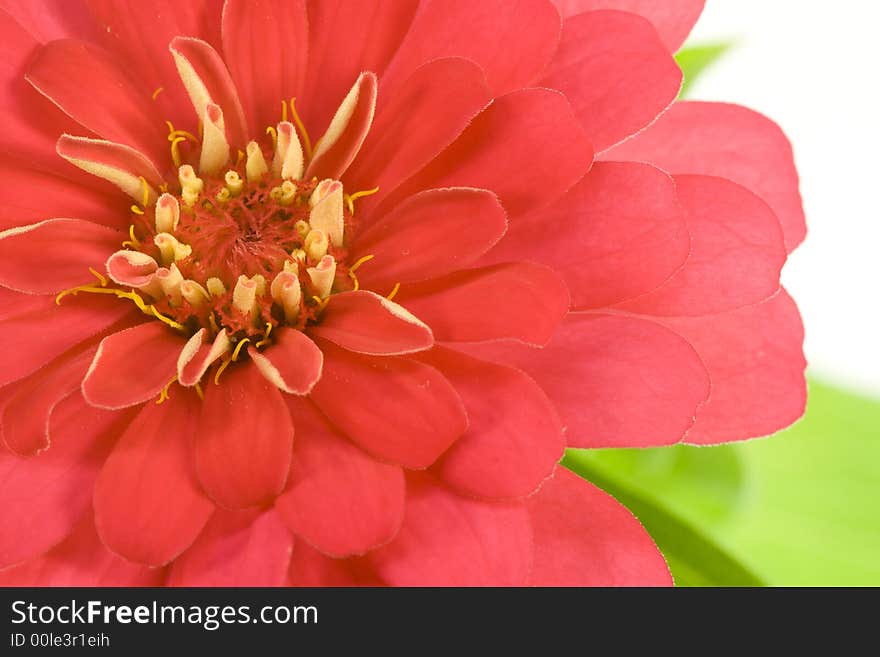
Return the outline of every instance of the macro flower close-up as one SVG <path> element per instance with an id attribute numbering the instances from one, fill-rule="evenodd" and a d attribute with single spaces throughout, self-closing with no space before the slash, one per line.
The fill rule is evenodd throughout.
<path id="1" fill-rule="evenodd" d="M 802 325 L 796 305 L 780 284 L 780 271 L 806 231 L 791 146 L 772 120 L 739 105 L 677 100 L 683 76 L 673 57 L 702 11 L 703 0 L 2 0 L 0 8 L 3 131 L 0 135 L 0 329 L 7 345 L 0 377 L 0 584 L 40 586 L 485 586 L 672 585 L 668 563 L 638 519 L 612 496 L 558 464 L 567 448 L 634 448 L 738 441 L 774 433 L 801 417 L 806 403 Z"/>

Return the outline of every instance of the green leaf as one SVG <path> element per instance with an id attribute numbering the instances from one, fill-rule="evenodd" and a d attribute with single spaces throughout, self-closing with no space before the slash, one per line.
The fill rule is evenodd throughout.
<path id="1" fill-rule="evenodd" d="M 675 56 L 676 61 L 682 70 L 684 77 L 683 85 L 680 91 L 679 98 L 685 97 L 695 80 L 709 67 L 716 62 L 734 46 L 732 41 L 684 46 Z"/>
<path id="2" fill-rule="evenodd" d="M 611 494 L 636 515 L 654 539 L 666 558 L 677 585 L 692 586 L 760 586 L 764 583 L 747 568 L 693 526 L 668 510 L 656 499 L 628 484 L 624 475 L 601 463 L 595 456 L 596 450 L 583 450 L 569 449 L 562 464 Z M 619 452 L 626 450 L 605 450 Z"/>

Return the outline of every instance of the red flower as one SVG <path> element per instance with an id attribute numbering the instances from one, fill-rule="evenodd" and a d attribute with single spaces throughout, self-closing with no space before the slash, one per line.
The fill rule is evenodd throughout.
<path id="1" fill-rule="evenodd" d="M 0 328 L 8 346 L 3 365 L 0 564 L 2 582 L 41 584 L 663 584 L 671 579 L 661 556 L 637 521 L 610 497 L 556 465 L 565 445 L 591 447 L 710 443 L 767 434 L 797 419 L 804 405 L 801 327 L 795 306 L 779 285 L 779 269 L 805 233 L 790 148 L 772 122 L 739 107 L 674 101 L 682 77 L 669 52 L 679 46 L 701 8 L 701 1 L 581 0 L 560 3 L 565 21 L 547 0 L 340 1 L 26 1 L 0 10 L 4 115 L 0 188 Z"/>

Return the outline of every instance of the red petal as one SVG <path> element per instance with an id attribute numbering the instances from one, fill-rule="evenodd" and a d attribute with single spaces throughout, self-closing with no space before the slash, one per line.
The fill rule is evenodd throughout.
<path id="1" fill-rule="evenodd" d="M 496 196 L 491 191 L 469 188 L 449 188 L 425 191 L 407 199 L 356 237 L 349 258 L 353 262 L 367 255 L 375 256 L 372 261 L 356 271 L 362 287 L 393 286 L 395 282 L 406 283 L 438 277 L 466 267 L 474 262 L 495 245 L 507 229 L 506 215 Z"/>
<path id="2" fill-rule="evenodd" d="M 106 26 L 101 35 L 107 48 L 115 52 L 126 62 L 128 70 L 137 72 L 139 86 L 150 93 L 163 89 L 150 101 L 156 116 L 171 120 L 174 126 L 195 130 L 196 121 L 189 106 L 185 89 L 180 81 L 173 59 L 168 52 L 168 45 L 175 36 L 182 35 L 196 37 L 214 45 L 219 45 L 222 0 L 151 0 L 147 2 L 131 2 L 127 0 L 88 0 L 89 9 L 100 26 Z"/>
<path id="3" fill-rule="evenodd" d="M 430 326 L 437 341 L 481 341 L 509 338 L 536 345 L 546 344 L 569 309 L 569 294 L 564 282 L 554 271 L 542 265 L 524 262 L 518 262 L 462 271 L 439 279 L 410 285 L 400 289 L 399 302 Z"/>
<path id="4" fill-rule="evenodd" d="M 433 336 L 430 328 L 403 307 L 373 292 L 361 290 L 336 294 L 322 315 L 321 322 L 310 330 L 311 334 L 331 341 L 347 350 L 370 355 L 400 355 L 429 349 L 433 344 Z"/>
<path id="5" fill-rule="evenodd" d="M 130 563 L 108 551 L 101 542 L 95 530 L 92 512 L 89 508 L 67 538 L 44 555 L 15 567 L 0 571 L 0 586 L 79 587 L 105 587 L 160 586 L 164 578 L 164 570 L 152 569 Z"/>
<path id="6" fill-rule="evenodd" d="M 311 397 L 325 415 L 352 440 L 378 458 L 410 468 L 425 468 L 435 461 L 467 428 L 467 418 L 460 399 L 454 389 L 437 370 L 421 363 L 401 357 L 372 357 L 356 355 L 322 340 L 318 343 L 325 355 L 324 374 L 312 392 Z"/>
<path id="7" fill-rule="evenodd" d="M 190 546 L 212 513 L 214 506 L 199 488 L 194 475 L 191 459 L 191 446 L 197 423 L 199 400 L 194 393 L 177 389 L 170 399 L 161 405 L 147 403 L 121 437 L 107 460 L 95 485 L 94 499 L 96 528 L 105 545 L 130 561 L 154 566 L 166 564 Z"/>
<path id="8" fill-rule="evenodd" d="M 383 202 L 380 209 L 386 210 L 407 196 L 425 189 L 458 186 L 485 188 L 497 193 L 509 215 L 515 217 L 546 206 L 575 184 L 588 170 L 592 161 L 592 148 L 566 98 L 560 92 L 544 89 L 525 89 L 498 98 L 474 119 L 454 143 Z"/>
<path id="9" fill-rule="evenodd" d="M 405 519 L 397 538 L 390 544 L 370 554 L 369 559 L 382 579 L 395 586 L 523 586 L 530 570 L 532 551 L 532 539 L 526 506 L 516 503 L 492 503 L 458 496 L 439 485 L 429 474 L 413 472 L 408 478 L 407 502 Z"/>
<path id="10" fill-rule="evenodd" d="M 609 495 L 563 468 L 559 468 L 554 476 L 527 503 L 534 535 L 534 561 L 529 583 L 538 586 L 672 586 L 672 579 L 663 557 L 649 535 L 631 513 Z"/>
<path id="11" fill-rule="evenodd" d="M 203 328 L 193 335 L 181 351 L 177 361 L 178 382 L 184 386 L 190 387 L 198 384 L 202 377 L 210 366 L 219 358 L 230 350 L 231 343 L 225 330 L 218 332 L 211 344 L 204 342 L 207 336 L 207 331 Z"/>
<path id="12" fill-rule="evenodd" d="M 212 103 L 220 107 L 223 113 L 226 135 L 231 145 L 243 147 L 248 138 L 245 116 L 235 85 L 223 60 L 210 44 L 202 40 L 185 36 L 177 36 L 170 42 L 169 49 L 174 56 L 178 66 L 190 67 L 198 78 L 198 82 L 192 81 L 196 86 L 203 86 L 204 95 L 194 98 L 189 88 L 190 98 L 197 117 L 202 118 L 205 114 L 207 105 Z M 181 75 L 185 85 L 187 80 Z"/>
<path id="13" fill-rule="evenodd" d="M 22 458 L 0 450 L 0 503 L 3 530 L 0 534 L 0 568 L 41 554 L 65 538 L 89 507 L 92 487 L 114 439 L 131 417 L 90 408 L 78 393 L 62 401 L 52 415 L 49 429 L 53 447 L 37 456 Z"/>
<path id="14" fill-rule="evenodd" d="M 0 321 L 0 334 L 9 340 L 12 348 L 7 350 L 4 357 L 4 366 L 0 375 L 0 386 L 28 375 L 78 343 L 101 332 L 109 326 L 125 318 L 130 320 L 133 316 L 132 306 L 115 299 L 84 297 L 75 299 L 65 299 L 58 307 L 49 298 L 45 307 L 24 307 L 25 312 L 9 316 Z"/>
<path id="15" fill-rule="evenodd" d="M 803 414 L 806 401 L 806 387 L 804 377 L 805 362 L 802 350 L 803 328 L 796 305 L 784 290 L 763 303 L 726 313 L 698 318 L 669 318 L 661 321 L 689 341 L 697 351 L 708 369 L 712 385 L 710 400 L 698 410 L 696 423 L 686 436 L 686 443 L 710 444 L 771 434 L 791 424 Z"/>
<path id="16" fill-rule="evenodd" d="M 304 102 L 301 111 L 304 122 L 314 134 L 318 135 L 325 129 L 340 102 L 361 72 L 372 71 L 380 75 L 407 32 L 418 4 L 417 0 L 377 0 L 373 2 L 352 2 L 348 0 L 308 0 L 309 44 L 309 63 L 303 95 Z"/>
<path id="17" fill-rule="evenodd" d="M 606 154 L 607 159 L 637 160 L 650 162 L 674 174 L 699 174 L 723 177 L 744 186 L 757 194 L 770 205 L 782 225 L 787 248 L 790 252 L 804 239 L 806 229 L 797 176 L 790 143 L 777 125 L 762 115 L 743 107 L 718 103 L 680 102 L 675 104 L 656 122 L 640 134 Z"/>
<path id="18" fill-rule="evenodd" d="M 375 120 L 357 158 L 346 173 L 346 186 L 353 190 L 379 188 L 378 193 L 359 203 L 375 204 L 411 175 L 427 164 L 462 132 L 470 121 L 484 108 L 491 98 L 487 88 L 483 71 L 471 61 L 458 58 L 445 58 L 429 62 L 418 68 L 396 91 L 388 95 L 384 86 L 380 86 Z"/>
<path id="19" fill-rule="evenodd" d="M 2 10 L 10 15 L 42 44 L 47 42 L 72 36 L 93 37 L 97 35 L 99 29 L 81 0 L 3 0 Z"/>
<path id="20" fill-rule="evenodd" d="M 219 505 L 228 508 L 242 508 L 270 503 L 283 488 L 289 471 L 294 430 L 287 407 L 278 389 L 267 381 L 252 364 L 245 363 L 232 367 L 225 372 L 218 385 L 211 385 L 207 387 L 196 439 L 195 461 L 199 478 L 206 491 Z"/>
<path id="21" fill-rule="evenodd" d="M 382 586 L 383 582 L 377 577 L 365 559 L 334 559 L 326 556 L 300 540 L 296 545 L 292 556 L 289 581 L 292 586 L 303 587 L 342 587 L 365 586 Z"/>
<path id="22" fill-rule="evenodd" d="M 277 331 L 273 345 L 264 352 L 249 349 L 249 353 L 256 367 L 266 379 L 283 391 L 291 394 L 304 395 L 309 393 L 321 376 L 323 365 L 323 355 L 311 339 L 299 330 L 282 328 Z"/>
<path id="23" fill-rule="evenodd" d="M 559 42 L 560 16 L 550 3 L 540 0 L 482 0 L 475 2 L 468 0 L 441 0 L 423 4 L 406 38 L 389 67 L 386 79 L 398 81 L 423 63 L 443 57 L 458 56 L 473 60 L 483 68 L 493 94 L 500 95 L 526 86 L 535 80 L 552 56 Z"/>
<path id="24" fill-rule="evenodd" d="M 634 163 L 599 163 L 570 191 L 550 207 L 516 223 L 487 258 L 494 262 L 514 260 L 527 253 L 529 258 L 546 264 L 564 276 L 572 297 L 572 306 L 576 308 L 600 307 L 624 300 L 652 290 L 668 279 L 687 259 L 690 249 L 690 237 L 683 211 L 676 197 L 674 182 L 668 175 L 651 166 Z"/>
<path id="25" fill-rule="evenodd" d="M 39 170 L 27 168 L 18 162 L 0 161 L 0 195 L 3 199 L 0 209 L 0 230 L 43 220 L 47 217 L 68 216 L 87 217 L 90 221 L 115 228 L 123 228 L 127 222 L 127 208 L 130 204 L 113 190 L 106 194 L 97 192 L 64 177 Z"/>
<path id="26" fill-rule="evenodd" d="M 572 313 L 566 318 L 549 344 L 542 349 L 529 349 L 517 344 L 487 343 L 468 349 L 470 353 L 522 368 L 534 378 L 555 404 L 566 427 L 568 445 L 574 447 L 642 447 L 671 444 L 679 441 L 693 423 L 698 408 L 709 396 L 709 378 L 697 353 L 683 338 L 654 322 L 627 316 L 580 313 Z"/>
<path id="27" fill-rule="evenodd" d="M 669 51 L 674 53 L 682 45 L 699 17 L 705 4 L 705 0 L 664 0 L 660 3 L 656 0 L 552 0 L 565 18 L 585 12 L 606 9 L 614 9 L 639 14 L 650 20 L 660 35 Z"/>
<path id="28" fill-rule="evenodd" d="M 59 403 L 79 388 L 97 347 L 84 348 L 64 355 L 13 388 L 13 394 L 2 410 L 2 421 L 3 437 L 7 447 L 14 453 L 25 456 L 31 456 L 49 447 L 50 416 Z"/>
<path id="29" fill-rule="evenodd" d="M 441 458 L 435 467 L 438 475 L 463 495 L 499 499 L 523 497 L 533 492 L 553 471 L 565 448 L 562 425 L 553 405 L 535 381 L 521 371 L 471 358 L 454 351 L 437 347 L 419 358 L 436 367 L 453 385 L 465 404 L 469 422 L 468 430 Z"/>
<path id="30" fill-rule="evenodd" d="M 691 252 L 685 265 L 662 286 L 646 295 L 623 303 L 619 306 L 634 313 L 666 316 L 711 314 L 759 302 L 775 294 L 779 287 L 780 272 L 787 256 L 777 219 L 766 203 L 744 188 L 724 179 L 701 176 L 675 176 L 678 196 L 685 213 L 691 237 Z"/>
<path id="31" fill-rule="evenodd" d="M 110 141 L 131 146 L 150 157 L 154 162 L 163 162 L 167 157 L 166 129 L 161 121 L 155 121 L 148 90 L 136 86 L 119 66 L 118 61 L 112 54 L 94 45 L 75 40 L 61 40 L 51 42 L 42 47 L 28 69 L 27 80 L 41 93 L 58 105 L 65 113 L 85 127 Z"/>
<path id="32" fill-rule="evenodd" d="M 223 8 L 223 51 L 233 79 L 241 97 L 248 123 L 250 136 L 261 135 L 267 126 L 274 126 L 280 119 L 280 103 L 300 94 L 307 69 L 308 35 L 308 23 L 305 0 L 228 0 Z"/>
<path id="33" fill-rule="evenodd" d="M 39 294 L 50 294 L 94 281 L 89 271 L 90 267 L 100 270 L 108 254 L 115 251 L 124 235 L 120 231 L 79 219 L 51 219 L 19 228 L 13 228 L 0 234 L 0 285 L 21 291 Z"/>
<path id="34" fill-rule="evenodd" d="M 293 537 L 274 511 L 234 511 L 218 510 L 212 517 L 192 546 L 173 563 L 167 582 L 168 586 L 229 587 L 247 586 L 252 587 L 280 586 L 286 582 L 293 544 Z"/>
<path id="35" fill-rule="evenodd" d="M 290 405 L 298 430 L 297 440 L 294 447 L 290 478 L 287 489 L 276 501 L 276 508 L 292 531 L 326 554 L 341 556 L 365 553 L 391 540 L 397 532 L 403 517 L 405 493 L 404 478 L 399 467 L 377 462 L 346 440 L 307 402 L 291 399 Z"/>
<path id="36" fill-rule="evenodd" d="M 682 73 L 649 22 L 637 15 L 614 11 L 600 11 L 576 16 L 565 21 L 559 49 L 544 74 L 540 85 L 560 90 L 565 93 L 597 152 L 601 152 L 650 124 L 660 113 L 674 101 L 681 87 Z"/>
<path id="37" fill-rule="evenodd" d="M 345 123 L 338 126 L 340 130 L 338 133 L 327 130 L 315 146 L 314 155 L 306 170 L 304 178 L 337 179 L 341 177 L 356 156 L 370 129 L 374 116 L 378 84 L 374 73 L 367 72 L 359 76 L 352 90 L 356 95 L 353 100 L 354 104 Z M 332 121 L 330 127 L 334 128 Z"/>
<path id="38" fill-rule="evenodd" d="M 83 394 L 93 406 L 111 409 L 117 409 L 135 405 L 156 397 L 166 385 L 174 379 L 176 371 L 176 362 L 184 343 L 180 334 L 176 333 L 161 323 L 152 321 L 124 330 L 104 338 L 82 383 Z"/>

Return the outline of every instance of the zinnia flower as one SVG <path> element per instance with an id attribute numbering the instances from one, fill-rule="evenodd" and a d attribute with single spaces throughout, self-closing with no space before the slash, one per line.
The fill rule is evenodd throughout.
<path id="1" fill-rule="evenodd" d="M 572 0 L 427 0 L 157 0 L 11 0 L 0 13 L 4 121 L 0 184 L 0 272 L 3 338 L 0 567 L 5 584 L 663 584 L 671 582 L 664 560 L 637 521 L 611 497 L 555 465 L 566 447 L 615 447 L 720 442 L 768 434 L 798 418 L 805 404 L 800 320 L 793 302 L 779 287 L 779 269 L 805 232 L 790 147 L 772 122 L 742 107 L 674 101 L 682 79 L 672 57 L 701 9 L 701 1 Z"/>

